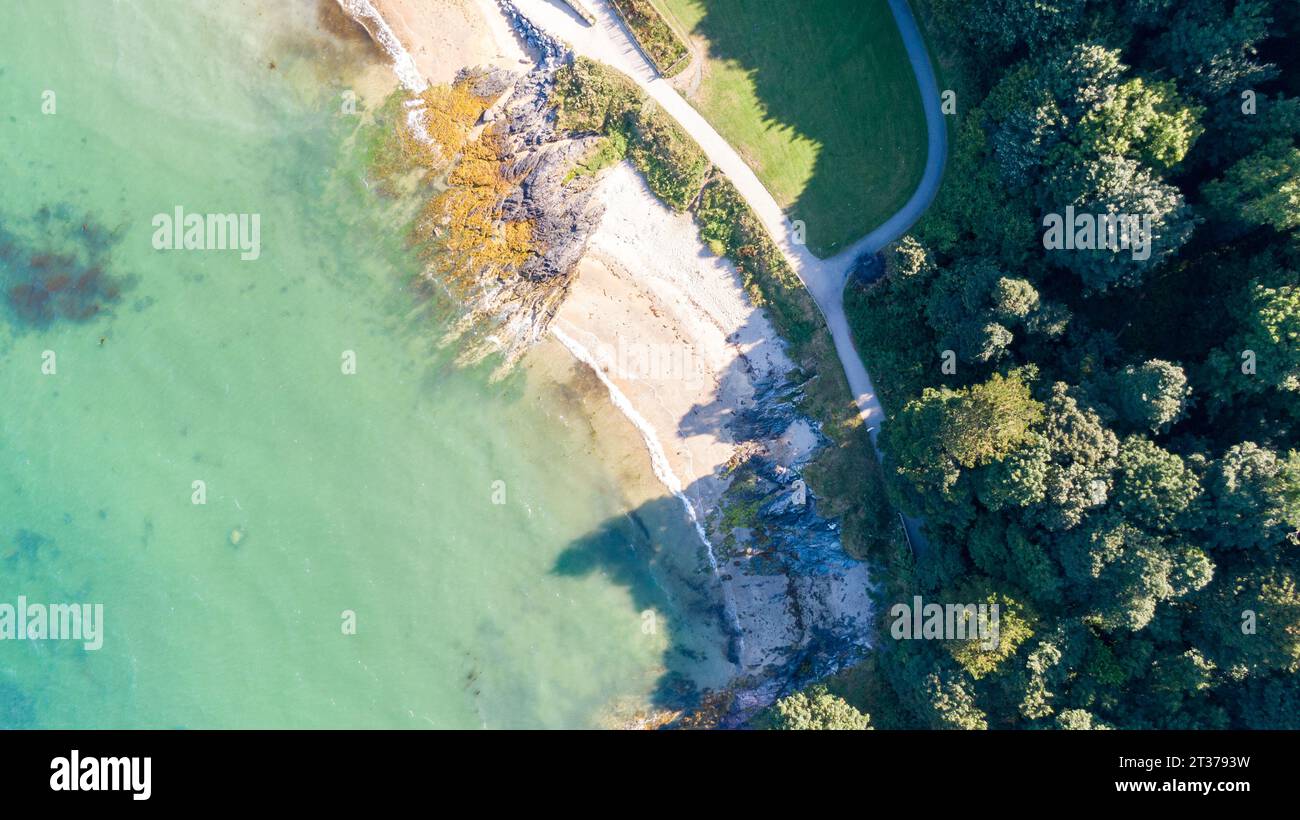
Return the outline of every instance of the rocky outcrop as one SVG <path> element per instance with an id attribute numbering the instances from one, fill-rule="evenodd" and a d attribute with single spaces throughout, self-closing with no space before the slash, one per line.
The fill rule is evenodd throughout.
<path id="1" fill-rule="evenodd" d="M 497 4 L 509 21 L 513 30 L 527 48 L 536 55 L 540 67 L 550 69 L 558 67 L 572 58 L 572 52 L 563 42 L 536 26 L 518 10 L 514 3 L 509 0 L 497 0 Z"/>
<path id="2" fill-rule="evenodd" d="M 843 547 L 837 522 L 818 514 L 818 500 L 803 478 L 802 467 L 826 441 L 797 410 L 798 387 L 772 381 L 760 387 L 753 403 L 735 416 L 728 426 L 733 436 L 745 443 L 719 512 L 711 521 L 711 535 L 719 548 L 723 585 L 732 602 L 739 631 L 738 676 L 732 691 L 735 697 L 724 723 L 737 726 L 777 698 L 861 659 L 869 648 L 871 607 L 867 566 L 849 557 Z M 807 438 L 804 446 L 789 447 L 790 438 Z"/>
<path id="3" fill-rule="evenodd" d="M 507 124 L 502 132 L 507 150 L 503 172 L 508 179 L 517 180 L 515 187 L 502 203 L 502 218 L 506 220 L 525 220 L 532 224 L 535 252 L 519 270 L 521 276 L 533 282 L 551 282 L 569 277 L 586 248 L 586 242 L 599 222 L 603 211 L 594 203 L 590 187 L 570 179 L 573 168 L 592 150 L 596 137 L 572 138 L 556 133 L 549 102 L 550 74 L 544 71 L 534 71 L 522 79 L 506 111 Z"/>
<path id="4" fill-rule="evenodd" d="M 554 70 L 540 66 L 521 76 L 503 70 L 466 72 L 457 82 L 469 82 L 481 98 L 502 98 L 484 112 L 482 126 L 495 143 L 497 172 L 504 183 L 499 199 L 491 204 L 497 229 L 510 224 L 528 225 L 529 235 L 525 257 L 509 270 L 487 269 L 464 272 L 473 282 L 462 296 L 468 311 L 456 330 L 459 336 L 487 327 L 491 332 L 468 349 L 467 358 L 479 358 L 490 353 L 501 353 L 507 368 L 545 334 L 604 211 L 593 195 L 591 180 L 571 180 L 571 171 L 591 150 L 595 137 L 575 137 L 557 132 L 551 98 Z M 447 273 L 433 266 L 427 274 L 436 281 Z"/>
<path id="5" fill-rule="evenodd" d="M 866 566 L 845 554 L 837 522 L 818 513 L 818 501 L 801 474 L 805 465 L 827 441 L 797 408 L 803 391 L 782 376 L 763 380 L 744 409 L 720 421 L 741 455 L 722 481 L 729 484 L 718 511 L 699 511 L 715 553 L 718 584 L 692 591 L 722 596 L 717 608 L 728 613 L 733 634 L 728 654 L 737 671 L 726 723 L 737 726 L 773 700 L 860 659 L 869 647 L 870 601 Z M 571 170 L 593 147 L 594 137 L 577 138 L 557 132 L 550 101 L 554 63 L 561 55 L 516 80 L 508 100 L 486 113 L 503 144 L 503 173 L 514 185 L 501 205 L 502 220 L 526 220 L 533 225 L 533 253 L 510 279 L 483 291 L 477 311 L 495 316 L 505 330 L 505 344 L 520 353 L 545 333 L 603 212 L 590 191 L 595 180 L 574 180 Z M 544 54 L 564 54 L 523 18 L 516 16 L 518 34 Z M 701 584 L 684 571 L 676 576 L 681 583 Z"/>
<path id="6" fill-rule="evenodd" d="M 780 372 L 763 376 L 741 411 L 717 417 L 714 434 L 736 444 L 737 454 L 725 472 L 703 480 L 726 488 L 716 511 L 693 506 L 709 558 L 684 554 L 659 560 L 662 582 L 682 587 L 676 599 L 695 601 L 691 609 L 730 625 L 728 657 L 735 670 L 724 722 L 736 726 L 773 700 L 860 658 L 868 648 L 870 607 L 866 567 L 845 554 L 837 521 L 819 514 L 818 501 L 802 475 L 803 469 L 826 440 L 797 408 L 802 389 Z M 521 40 L 540 56 L 538 65 L 525 74 L 479 69 L 463 73 L 458 82 L 469 83 L 476 98 L 496 101 L 484 109 L 476 139 L 491 139 L 493 171 L 492 198 L 483 208 L 492 214 L 489 234 L 508 232 L 510 226 L 528 225 L 527 251 L 504 267 L 496 264 L 469 271 L 469 289 L 461 295 L 469 310 L 457 331 L 462 335 L 487 324 L 491 329 L 470 355 L 501 351 L 508 366 L 546 333 L 569 288 L 604 211 L 595 193 L 596 178 L 573 174 L 601 138 L 559 132 L 552 103 L 555 70 L 572 58 L 566 46 L 532 25 L 508 0 L 498 0 Z M 717 706 L 719 693 L 705 693 L 701 701 Z M 747 373 L 754 375 L 753 363 L 741 357 Z M 429 279 L 437 281 L 441 272 L 431 266 Z M 471 250 L 461 258 L 480 260 Z"/>

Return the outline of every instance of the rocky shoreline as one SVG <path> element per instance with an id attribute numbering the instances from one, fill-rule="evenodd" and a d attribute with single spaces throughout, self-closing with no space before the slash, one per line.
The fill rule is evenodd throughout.
<path id="1" fill-rule="evenodd" d="M 531 224 L 532 251 L 510 278 L 482 277 L 483 286 L 470 303 L 474 315 L 497 323 L 503 332 L 497 334 L 506 362 L 513 363 L 543 336 L 561 303 L 591 235 L 602 214 L 592 189 L 570 184 L 567 178 L 574 166 L 591 151 L 594 138 L 569 136 L 556 131 L 549 94 L 553 85 L 553 69 L 540 66 L 519 77 L 498 69 L 475 81 L 490 88 L 503 84 L 510 84 L 504 100 L 485 113 L 484 125 L 491 125 L 502 147 L 502 174 L 511 187 L 499 203 L 498 221 Z"/>
<path id="2" fill-rule="evenodd" d="M 814 422 L 799 413 L 800 375 L 770 324 L 745 297 L 736 269 L 718 259 L 697 270 L 697 280 L 672 288 L 680 270 L 653 271 L 634 235 L 601 240 L 621 229 L 606 211 L 648 194 L 624 189 L 622 200 L 612 199 L 607 189 L 623 170 L 617 167 L 589 175 L 574 172 L 600 145 L 599 135 L 564 133 L 557 127 L 553 96 L 556 70 L 573 59 L 564 45 L 531 23 L 507 0 L 496 0 L 522 45 L 537 58 L 537 65 L 521 74 L 500 69 L 467 69 L 458 78 L 478 98 L 491 99 L 476 126 L 478 140 L 490 134 L 504 185 L 494 204 L 494 228 L 529 225 L 528 252 L 512 267 L 475 270 L 463 301 L 468 307 L 465 326 L 489 323 L 493 329 L 476 355 L 496 350 L 511 364 L 547 335 L 560 314 L 570 343 L 597 346 L 645 339 L 633 314 L 615 326 L 608 316 L 633 298 L 646 300 L 640 316 L 664 316 L 663 328 L 704 358 L 712 383 L 704 384 L 690 413 L 662 405 L 662 392 L 683 389 L 680 377 L 656 386 L 589 352 L 587 363 L 615 390 L 622 387 L 638 410 L 656 419 L 641 432 L 665 440 L 667 478 L 656 463 L 656 474 L 690 506 L 704 545 L 696 567 L 684 556 L 663 582 L 714 589 L 731 638 L 732 685 L 710 697 L 721 725 L 738 726 L 775 699 L 860 659 L 869 650 L 871 607 L 866 566 L 845 553 L 837 521 L 819 514 L 819 501 L 804 479 L 804 469 L 828 443 Z M 693 225 L 671 222 L 682 218 L 660 204 L 666 232 L 697 247 L 695 257 L 707 254 Z M 568 311 L 564 307 L 584 266 L 604 264 L 601 292 L 578 293 Z M 706 417 L 697 412 L 702 403 L 711 406 Z"/>

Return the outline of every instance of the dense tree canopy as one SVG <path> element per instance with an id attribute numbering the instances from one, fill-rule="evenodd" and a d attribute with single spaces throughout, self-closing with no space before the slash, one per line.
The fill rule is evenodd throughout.
<path id="1" fill-rule="evenodd" d="M 784 730 L 863 730 L 871 728 L 869 716 L 861 713 L 841 698 L 829 692 L 825 685 L 813 685 L 806 690 L 780 699 L 771 707 L 769 719 L 773 728 Z"/>
<path id="2" fill-rule="evenodd" d="M 1203 190 L 1208 207 L 1221 219 L 1243 223 L 1246 227 L 1269 226 L 1278 231 L 1289 231 L 1300 225 L 1300 150 L 1285 140 L 1280 139 L 1241 159 L 1229 167 L 1222 178 L 1206 184 Z"/>
<path id="3" fill-rule="evenodd" d="M 1297 727 L 1300 707 L 1300 114 L 1299 83 L 1274 66 L 1300 38 L 1300 15 L 1279 0 L 922 0 L 920 8 L 965 99 L 954 121 L 946 181 L 931 209 L 910 235 L 884 253 L 885 277 L 846 294 L 854 331 L 889 413 L 880 437 L 895 503 L 924 522 L 925 543 L 880 556 L 883 603 L 924 597 L 950 603 L 999 602 L 1004 634 L 992 649 L 971 641 L 896 641 L 882 634 L 880 667 L 891 696 L 868 707 L 877 725 L 943 728 L 1150 728 Z M 1150 219 L 1149 255 L 1122 248 L 1055 247 L 1045 240 L 1046 215 L 1072 213 L 1141 215 Z"/>

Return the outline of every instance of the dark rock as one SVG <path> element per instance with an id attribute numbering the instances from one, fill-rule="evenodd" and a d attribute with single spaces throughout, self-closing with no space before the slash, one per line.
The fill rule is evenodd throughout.
<path id="1" fill-rule="evenodd" d="M 540 66 L 547 68 L 553 68 L 570 59 L 572 54 L 566 44 L 532 24 L 515 6 L 510 0 L 497 0 L 499 6 L 510 22 L 516 34 L 528 49 L 536 55 Z"/>

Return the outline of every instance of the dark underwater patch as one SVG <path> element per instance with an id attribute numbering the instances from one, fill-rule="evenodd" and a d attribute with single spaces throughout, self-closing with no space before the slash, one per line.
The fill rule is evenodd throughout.
<path id="1" fill-rule="evenodd" d="M 131 283 L 130 278 L 111 273 L 111 252 L 120 239 L 121 231 L 110 231 L 88 215 L 79 215 L 65 204 L 39 209 L 30 219 L 0 222 L 0 283 L 11 323 L 20 328 L 44 328 L 58 322 L 86 322 L 110 311 Z"/>

